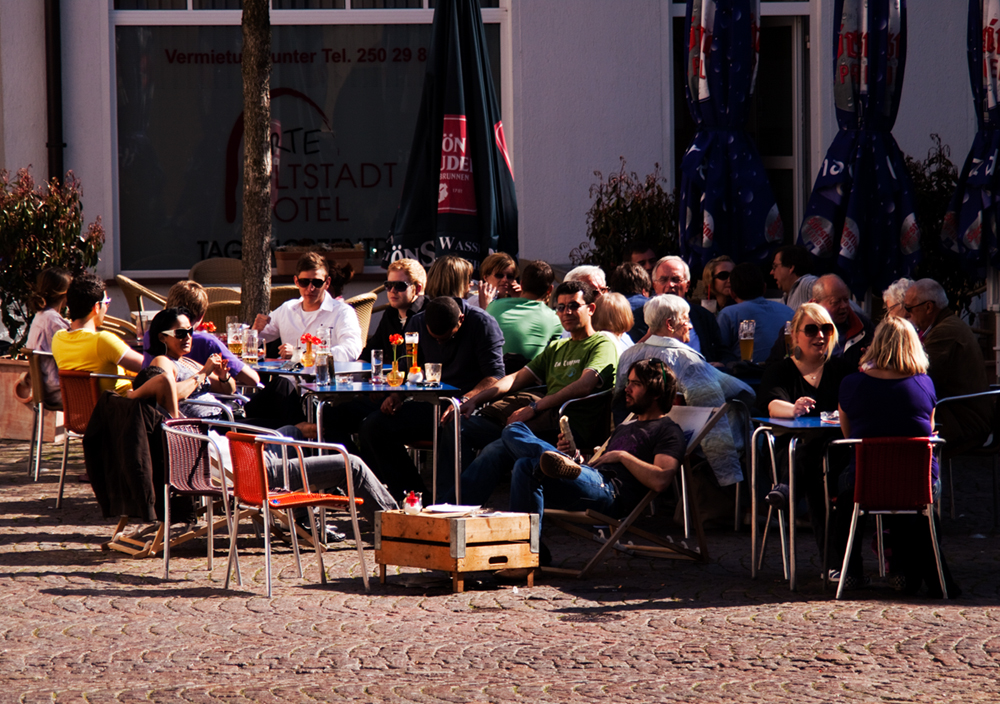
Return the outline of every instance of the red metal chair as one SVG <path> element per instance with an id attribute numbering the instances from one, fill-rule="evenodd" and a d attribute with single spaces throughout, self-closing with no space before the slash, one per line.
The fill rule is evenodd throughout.
<path id="1" fill-rule="evenodd" d="M 62 462 L 60 472 L 57 501 L 55 507 L 60 508 L 64 489 L 69 443 L 71 437 L 82 439 L 101 392 L 99 381 L 101 376 L 85 371 L 59 370 L 60 384 L 62 394 L 65 432 Z"/>
<path id="2" fill-rule="evenodd" d="M 370 590 L 356 508 L 364 500 L 355 498 L 352 474 L 350 470 L 349 456 L 342 445 L 301 441 L 278 437 L 229 432 L 230 455 L 233 467 L 233 490 L 237 500 L 237 517 L 241 505 L 260 509 L 263 517 L 266 561 L 266 581 L 268 598 L 272 595 L 270 534 L 271 530 L 271 511 L 286 511 L 288 526 L 300 578 L 302 574 L 292 509 L 317 507 L 347 510 L 350 514 L 361 565 L 361 573 L 365 589 Z M 339 451 L 343 457 L 345 465 L 347 496 L 310 492 L 302 448 Z M 297 451 L 303 489 L 293 492 L 270 489 L 263 455 L 265 443 L 295 447 Z M 309 510 L 310 526 L 320 572 L 321 583 L 326 584 L 326 575 L 322 555 L 323 548 L 319 540 L 313 512 Z M 238 574 L 238 557 L 236 549 L 236 538 L 238 531 L 238 521 L 234 521 L 230 545 L 230 564 L 236 562 Z M 231 575 L 231 568 L 227 572 L 226 589 Z"/>
<path id="3" fill-rule="evenodd" d="M 913 438 L 885 437 L 877 438 L 839 440 L 830 444 L 853 444 L 856 448 L 854 506 L 848 541 L 846 546 L 836 598 L 840 599 L 844 590 L 849 560 L 856 534 L 857 522 L 862 512 L 875 515 L 880 556 L 882 534 L 881 515 L 886 514 L 919 514 L 928 517 L 931 540 L 943 596 L 948 598 L 934 521 L 934 506 L 931 469 L 934 445 L 944 441 L 939 438 L 921 437 Z"/>

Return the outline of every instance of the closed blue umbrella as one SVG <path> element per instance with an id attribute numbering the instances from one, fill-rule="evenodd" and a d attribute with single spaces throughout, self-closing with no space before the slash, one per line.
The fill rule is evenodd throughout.
<path id="1" fill-rule="evenodd" d="M 698 131 L 683 158 L 680 191 L 680 244 L 682 255 L 697 272 L 710 259 L 726 253 L 738 261 L 763 261 L 783 239 L 783 227 L 772 190 L 756 147 L 744 132 L 749 104 L 753 94 L 759 55 L 759 0 L 688 0 L 684 34 L 688 39 L 686 54 L 686 97 Z"/>
<path id="2" fill-rule="evenodd" d="M 1000 268 L 997 236 L 997 210 L 1000 197 L 1000 171 L 996 168 L 1000 155 L 1000 40 L 1000 0 L 970 0 L 968 22 L 968 61 L 972 90 L 977 113 L 978 129 L 968 156 L 959 175 L 956 192 L 945 215 L 942 236 L 943 245 L 961 256 L 970 271 L 984 275 L 988 263 Z"/>
<path id="3" fill-rule="evenodd" d="M 901 276 L 910 274 L 919 256 L 920 236 L 914 212 L 913 187 L 903 156 L 891 133 L 898 111 L 906 56 L 906 9 L 904 0 L 836 0 L 834 7 L 834 95 L 839 129 L 819 170 L 798 239 L 818 260 L 819 269 L 838 273 L 858 296 L 871 287 L 881 290 Z"/>

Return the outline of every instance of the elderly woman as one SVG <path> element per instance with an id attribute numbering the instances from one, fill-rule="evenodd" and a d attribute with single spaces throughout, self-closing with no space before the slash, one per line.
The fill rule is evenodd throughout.
<path id="1" fill-rule="evenodd" d="M 686 344 L 690 337 L 691 324 L 689 319 L 690 307 L 687 301 L 677 295 L 663 294 L 650 299 L 644 306 L 643 313 L 651 332 L 646 341 L 635 345 L 624 352 L 620 358 L 618 370 L 627 370 L 638 360 L 656 358 L 666 363 L 677 376 L 679 391 L 689 406 L 720 406 L 728 400 L 738 399 L 752 406 L 754 398 L 752 389 L 734 377 L 720 371 L 707 362 L 704 357 Z M 733 430 L 741 426 L 735 408 L 713 428 L 703 441 L 702 446 L 719 486 L 726 487 L 743 479 L 738 453 L 743 449 L 742 433 Z M 627 378 L 620 373 L 616 381 L 616 409 L 621 417 L 622 398 Z"/>
<path id="2" fill-rule="evenodd" d="M 799 308 L 792 320 L 792 346 L 791 355 L 765 369 L 758 393 L 758 406 L 773 418 L 799 418 L 837 410 L 840 382 L 852 369 L 840 358 L 831 358 L 837 339 L 836 328 L 827 310 L 816 303 L 806 303 Z M 798 442 L 796 461 L 798 485 L 805 487 L 815 538 L 822 553 L 826 505 L 821 468 L 825 443 L 820 438 Z M 788 484 L 780 483 L 766 496 L 769 504 L 783 510 L 788 508 Z M 787 477 L 786 452 L 778 451 L 781 477 Z"/>
<path id="3" fill-rule="evenodd" d="M 900 317 L 889 314 L 876 329 L 872 343 L 861 360 L 861 371 L 847 376 L 840 385 L 839 402 L 841 428 L 845 438 L 900 437 L 925 437 L 933 434 L 934 410 L 937 401 L 934 384 L 927 375 L 928 358 L 912 326 Z M 936 570 L 922 571 L 916 558 L 919 553 L 916 548 L 928 548 L 925 554 L 929 554 L 929 536 L 927 523 L 922 517 L 916 522 L 910 516 L 886 517 L 892 540 L 890 582 L 897 590 L 915 593 L 926 576 L 931 593 L 941 594 Z M 840 476 L 838 505 L 837 528 L 837 555 L 843 556 L 850 528 L 854 483 L 854 458 L 852 454 L 848 469 Z M 848 566 L 846 587 L 867 583 L 862 568 L 861 540 L 856 540 Z M 940 482 L 936 457 L 932 463 L 933 492 L 936 499 L 940 494 Z M 948 583 L 948 593 L 952 596 L 953 586 Z M 862 522 L 858 530 L 865 530 Z M 946 581 L 951 575 L 946 571 Z"/>
<path id="4" fill-rule="evenodd" d="M 630 303 L 623 295 L 616 293 L 608 293 L 597 299 L 595 313 L 593 317 L 593 325 L 595 330 L 608 337 L 615 344 L 619 357 L 628 349 L 633 346 L 633 341 L 627 332 L 635 325 Z"/>
<path id="5" fill-rule="evenodd" d="M 481 280 L 478 293 L 479 307 L 485 310 L 492 301 L 499 298 L 515 297 L 519 296 L 521 288 L 517 280 L 519 275 L 518 265 L 509 254 L 502 252 L 497 252 L 486 257 L 480 265 Z"/>
<path id="6" fill-rule="evenodd" d="M 734 302 L 732 298 L 729 277 L 736 265 L 729 256 L 723 255 L 707 262 L 703 271 L 703 277 L 705 301 L 704 306 L 716 314 L 724 308 Z"/>
<path id="7" fill-rule="evenodd" d="M 886 316 L 906 317 L 903 302 L 907 289 L 915 282 L 906 278 L 901 278 L 891 284 L 882 294 L 883 300 L 885 306 Z"/>

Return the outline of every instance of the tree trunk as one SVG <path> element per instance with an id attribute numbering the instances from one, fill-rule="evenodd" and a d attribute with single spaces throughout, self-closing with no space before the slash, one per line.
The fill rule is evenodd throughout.
<path id="1" fill-rule="evenodd" d="M 244 111 L 244 166 L 242 244 L 242 318 L 251 324 L 258 313 L 268 314 L 270 310 L 271 238 L 270 182 L 271 172 L 269 83 L 271 66 L 271 32 L 268 0 L 244 0 L 242 16 L 243 45 L 242 64 Z"/>

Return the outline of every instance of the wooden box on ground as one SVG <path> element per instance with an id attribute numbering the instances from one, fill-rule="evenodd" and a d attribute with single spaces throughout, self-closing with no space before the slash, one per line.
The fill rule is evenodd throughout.
<path id="1" fill-rule="evenodd" d="M 377 512 L 375 530 L 375 559 L 379 566 L 380 582 L 385 583 L 387 564 L 451 572 L 454 592 L 464 591 L 464 573 L 511 568 L 537 568 L 539 564 L 539 523 L 537 514 L 516 513 L 458 514 L 405 513 L 398 511 Z M 533 572 L 528 575 L 528 586 L 533 586 Z"/>

